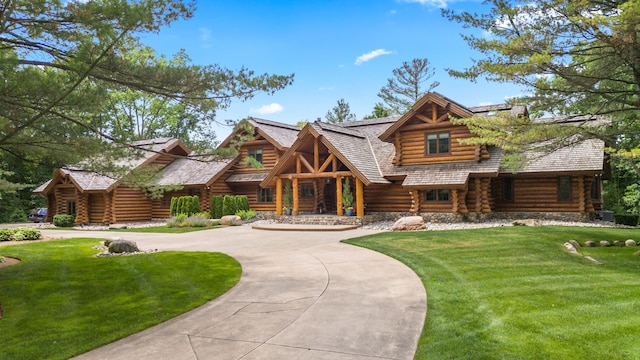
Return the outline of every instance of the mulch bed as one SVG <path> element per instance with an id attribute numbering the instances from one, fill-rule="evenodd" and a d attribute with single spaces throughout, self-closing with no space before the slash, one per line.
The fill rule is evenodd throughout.
<path id="1" fill-rule="evenodd" d="M 18 259 L 9 257 L 4 257 L 4 261 L 2 262 L 0 262 L 0 268 L 8 266 L 14 265 L 20 262 L 22 260 Z"/>

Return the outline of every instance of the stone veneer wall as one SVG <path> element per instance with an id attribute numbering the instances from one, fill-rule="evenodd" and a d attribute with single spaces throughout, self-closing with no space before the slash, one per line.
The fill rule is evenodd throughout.
<path id="1" fill-rule="evenodd" d="M 439 223 L 476 222 L 484 222 L 502 220 L 533 219 L 578 222 L 585 222 L 593 220 L 593 214 L 584 214 L 568 212 L 533 213 L 529 212 L 494 212 L 496 213 L 482 214 L 471 213 L 465 215 L 446 213 L 420 213 L 426 222 Z M 262 219 L 275 220 L 281 223 L 302 224 L 343 225 L 366 225 L 372 223 L 383 221 L 394 221 L 404 216 L 410 216 L 414 214 L 406 212 L 380 212 L 367 214 L 364 218 L 331 215 L 323 214 L 308 214 L 296 216 L 276 216 L 274 212 L 260 212 L 258 217 Z"/>

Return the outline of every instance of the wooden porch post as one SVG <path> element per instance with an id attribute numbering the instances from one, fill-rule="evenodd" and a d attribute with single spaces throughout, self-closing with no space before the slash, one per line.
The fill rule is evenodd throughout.
<path id="1" fill-rule="evenodd" d="M 277 179 L 276 177 L 276 199 L 275 197 L 276 205 L 276 216 L 282 216 L 282 179 L 278 177 Z"/>
<path id="2" fill-rule="evenodd" d="M 297 215 L 298 215 L 299 209 L 299 205 L 298 184 L 298 179 L 297 177 L 292 179 L 292 192 L 293 202 L 292 215 L 296 216 Z"/>
<path id="3" fill-rule="evenodd" d="M 357 176 L 356 179 L 356 216 L 359 217 L 363 217 L 364 215 L 364 204 L 363 183 Z"/>
<path id="4" fill-rule="evenodd" d="M 343 208 L 342 187 L 342 178 L 337 176 L 336 181 L 336 209 L 337 207 L 336 212 L 338 216 L 343 216 Z"/>

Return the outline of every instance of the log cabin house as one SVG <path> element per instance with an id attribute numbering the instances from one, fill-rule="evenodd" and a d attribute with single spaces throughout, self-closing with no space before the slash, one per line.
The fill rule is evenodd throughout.
<path id="1" fill-rule="evenodd" d="M 47 197 L 49 207 L 48 220 L 56 213 L 76 213 L 76 223 L 142 221 L 168 217 L 171 196 L 199 195 L 203 211 L 208 209 L 211 195 L 240 194 L 248 196 L 251 208 L 266 215 L 282 216 L 285 183 L 290 181 L 293 201 L 292 215 L 320 213 L 344 215 L 343 188 L 347 178 L 353 188 L 355 216 L 417 214 L 432 220 L 486 219 L 495 216 L 546 216 L 575 219 L 590 218 L 601 209 L 601 180 L 604 170 L 604 144 L 598 140 L 586 140 L 541 156 L 531 153 L 525 166 L 515 174 L 501 167 L 502 151 L 497 147 L 463 144 L 459 141 L 474 136 L 466 126 L 451 124 L 450 117 L 490 116 L 497 111 L 508 111 L 517 116 L 528 116 L 527 107 L 502 105 L 466 107 L 437 93 L 429 93 L 413 105 L 410 111 L 401 116 L 332 124 L 317 121 L 302 128 L 267 120 L 251 118 L 248 122 L 252 131 L 250 139 L 241 144 L 238 157 L 215 161 L 194 161 L 183 143 L 174 139 L 157 139 L 144 144 L 155 150 L 134 166 L 153 164 L 163 167 L 159 183 L 184 185 L 182 190 L 166 194 L 162 199 L 147 200 L 142 191 L 128 188 L 118 179 L 112 179 L 70 168 L 58 169 L 51 180 L 35 191 Z M 263 165 L 258 168 L 247 165 L 242 159 L 251 157 Z M 232 133 L 219 147 L 229 147 L 238 133 Z"/>

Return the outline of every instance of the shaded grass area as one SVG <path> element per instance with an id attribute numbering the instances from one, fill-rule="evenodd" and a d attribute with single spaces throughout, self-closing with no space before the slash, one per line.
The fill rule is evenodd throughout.
<path id="1" fill-rule="evenodd" d="M 21 264 L 0 268 L 0 301 L 4 309 L 4 317 L 0 322 L 0 359 L 65 359 L 84 352 L 147 328 L 199 306 L 227 291 L 240 280 L 241 270 L 239 263 L 229 256 L 219 253 L 197 252 L 160 252 L 130 256 L 94 257 L 99 250 L 92 249 L 100 240 L 80 238 L 11 246 L 0 248 L 1 255 L 21 258 Z"/>
<path id="2" fill-rule="evenodd" d="M 597 265 L 581 257 L 569 254 L 562 245 L 568 240 L 612 240 L 640 239 L 640 231 L 633 229 L 616 229 L 561 227 L 506 227 L 501 228 L 431 232 L 384 233 L 346 241 L 390 255 L 411 267 L 422 280 L 427 293 L 428 311 L 415 359 L 640 359 L 640 343 L 636 340 L 640 332 L 640 247 L 582 248 L 580 252 L 601 261 L 604 265 Z"/>

